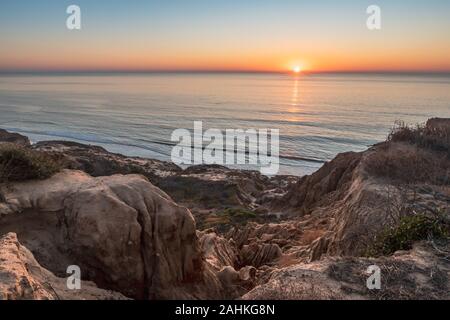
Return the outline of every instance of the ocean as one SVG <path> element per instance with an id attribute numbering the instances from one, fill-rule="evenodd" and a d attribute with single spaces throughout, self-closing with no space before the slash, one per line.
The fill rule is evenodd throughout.
<path id="1" fill-rule="evenodd" d="M 34 142 L 46 140 L 67 140 L 90 144 L 100 145 L 110 151 L 132 156 L 139 156 L 169 161 L 173 143 L 170 139 L 173 130 L 181 128 L 192 130 L 195 121 L 203 121 L 203 129 L 280 129 L 280 174 L 305 175 L 313 172 L 340 152 L 365 150 L 369 146 L 384 140 L 397 120 L 412 124 L 422 123 L 431 117 L 450 117 L 450 77 L 446 75 L 341 74 L 295 75 L 281 74 L 191 73 L 81 74 L 38 74 L 0 75 L 0 128 L 26 135 Z"/>

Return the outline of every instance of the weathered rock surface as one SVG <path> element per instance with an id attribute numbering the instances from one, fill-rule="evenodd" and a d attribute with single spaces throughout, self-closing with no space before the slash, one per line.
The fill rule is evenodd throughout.
<path id="1" fill-rule="evenodd" d="M 212 267 L 221 283 L 226 296 L 238 298 L 256 285 L 256 268 L 248 265 L 241 268 L 243 264 L 241 260 L 242 258 L 233 240 L 228 240 L 220 236 L 213 232 L 203 231 L 205 232 L 198 232 L 203 253 L 208 264 Z"/>
<path id="2" fill-rule="evenodd" d="M 315 207 L 319 206 L 323 203 L 329 202 L 331 198 L 338 196 L 343 193 L 349 188 L 353 178 L 355 169 L 361 161 L 362 153 L 349 152 L 340 154 L 330 162 L 325 163 L 323 167 L 313 174 L 302 178 L 296 185 L 292 187 L 289 191 L 276 205 L 281 208 L 289 211 L 293 211 L 301 215 L 309 212 Z"/>
<path id="3" fill-rule="evenodd" d="M 243 265 L 249 265 L 255 267 L 260 267 L 271 263 L 278 259 L 282 256 L 282 252 L 280 248 L 277 244 L 258 244 L 254 243 L 254 244 L 245 245 L 241 250 L 241 254 L 243 261 Z"/>
<path id="4" fill-rule="evenodd" d="M 0 129 L 0 143 L 4 142 L 9 143 L 13 143 L 18 144 L 24 146 L 30 146 L 30 140 L 25 136 L 21 135 L 17 133 L 12 133 L 7 131 L 3 129 Z"/>
<path id="5" fill-rule="evenodd" d="M 111 153 L 101 147 L 92 145 L 87 145 L 75 142 L 65 141 L 45 141 L 34 144 L 32 147 L 37 150 L 64 155 L 64 164 L 68 169 L 79 170 L 83 171 L 94 177 L 107 176 L 117 174 L 143 174 L 154 183 L 158 182 L 159 178 L 174 174 L 183 170 L 172 163 L 157 160 L 134 157 L 127 157 L 119 154 Z"/>
<path id="6" fill-rule="evenodd" d="M 100 147 L 71 142 L 59 141 L 45 141 L 33 145 L 34 149 L 55 154 L 62 157 L 65 168 L 84 171 L 94 177 L 118 174 L 141 174 L 147 177 L 153 184 L 161 189 L 179 204 L 188 207 L 196 218 L 199 226 L 203 226 L 203 222 L 214 213 L 225 208 L 239 208 L 256 212 L 258 220 L 265 221 L 268 210 L 265 208 L 274 200 L 284 195 L 289 186 L 296 182 L 299 178 L 291 176 L 274 177 L 270 178 L 263 175 L 256 171 L 250 171 L 236 170 L 217 165 L 202 165 L 189 167 L 184 170 L 172 163 L 156 160 L 125 156 L 111 153 Z"/>
<path id="7" fill-rule="evenodd" d="M 286 300 L 376 299 L 450 299 L 450 261 L 442 258 L 443 254 L 426 244 L 418 244 L 409 252 L 398 252 L 394 256 L 373 259 L 349 257 L 345 258 L 331 257 L 311 263 L 298 264 L 282 269 L 269 271 L 269 279 L 265 284 L 258 286 L 243 296 L 243 299 L 254 300 L 263 300 L 267 299 Z M 367 280 L 372 273 L 368 273 L 368 267 L 374 265 L 379 266 L 381 273 L 381 289 L 369 290 L 367 286 Z"/>
<path id="8" fill-rule="evenodd" d="M 364 152 L 341 154 L 310 176 L 302 178 L 281 200 L 274 202 L 274 209 L 289 211 L 292 222 L 284 222 L 272 228 L 284 229 L 277 232 L 277 241 L 289 240 L 290 246 L 309 244 L 306 248 L 297 248 L 297 256 L 306 257 L 310 261 L 318 260 L 323 255 L 348 255 L 357 256 L 362 254 L 372 242 L 373 238 L 407 211 L 424 211 L 436 212 L 441 210 L 449 216 L 450 192 L 442 185 L 434 185 L 428 181 L 411 183 L 378 176 L 372 172 L 374 163 L 378 161 L 389 161 L 389 157 L 401 155 L 405 158 L 410 157 L 414 163 L 418 147 L 403 143 L 390 142 L 377 145 Z M 262 239 L 262 234 L 268 233 L 266 227 L 253 227 L 244 238 L 255 238 Z M 406 176 L 424 174 L 424 170 L 434 171 L 434 166 L 429 166 L 416 173 L 417 168 L 404 169 Z M 305 230 L 310 235 L 318 236 L 311 244 L 304 240 Z M 430 158 L 442 159 L 442 154 L 426 151 Z M 449 176 L 449 171 L 444 169 L 439 176 Z M 442 167 L 450 167 L 450 161 L 445 159 L 440 162 L 447 161 Z M 242 238 L 243 234 L 233 236 L 234 240 Z M 439 179 L 445 182 L 450 179 Z"/>
<path id="9" fill-rule="evenodd" d="M 10 233 L 0 238 L 0 300 L 39 299 L 54 299 L 54 295 L 48 287 L 45 287 L 30 274 L 29 267 L 34 268 L 39 268 L 39 266 L 30 253 L 23 247 L 19 243 L 15 234 Z"/>
<path id="10" fill-rule="evenodd" d="M 212 266 L 218 271 L 227 266 L 236 267 L 240 265 L 239 254 L 235 246 L 233 241 L 229 241 L 213 232 L 198 232 L 200 240 L 200 244 L 205 258 L 209 263 Z"/>
<path id="11" fill-rule="evenodd" d="M 30 238 L 37 235 L 28 229 L 18 233 L 19 239 L 23 236 L 25 240 L 38 255 L 45 256 L 41 251 L 51 251 L 53 258 L 43 259 L 46 263 L 45 267 L 58 273 L 62 273 L 67 266 L 58 262 L 70 261 L 74 264 L 79 265 L 88 279 L 92 280 L 101 287 L 119 291 L 130 297 L 137 298 L 190 298 L 220 295 L 219 288 L 210 287 L 206 294 L 206 282 L 214 283 L 213 275 L 205 271 L 205 267 L 195 229 L 195 222 L 188 209 L 178 206 L 163 192 L 154 186 L 144 177 L 137 175 L 123 176 L 119 175 L 94 178 L 80 171 L 64 171 L 47 180 L 13 184 L 0 187 L 5 200 L 0 206 L 1 225 L 0 230 L 4 233 L 13 231 L 30 217 L 51 215 L 55 216 L 53 228 L 58 232 L 51 237 L 57 247 L 51 247 L 52 241 L 39 240 L 46 243 L 42 247 Z M 55 254 L 61 257 L 55 261 Z"/>
<path id="12" fill-rule="evenodd" d="M 47 270 L 41 267 L 35 259 L 30 251 L 19 243 L 16 234 L 12 233 L 8 233 L 0 238 L 0 300 L 53 300 L 57 299 L 68 300 L 82 300 L 86 299 L 107 300 L 121 300 L 126 298 L 119 293 L 103 290 L 96 287 L 94 283 L 82 281 L 81 286 L 81 290 L 70 290 L 67 288 L 66 279 L 57 277 Z"/>
<path id="13" fill-rule="evenodd" d="M 67 264 L 80 264 L 87 280 L 93 280 L 99 287 L 119 291 L 129 297 L 167 299 L 237 298 L 241 296 L 245 299 L 449 299 L 450 248 L 448 243 L 435 243 L 430 240 L 418 244 L 410 251 L 402 251 L 388 257 L 362 258 L 380 233 L 406 214 L 424 213 L 440 217 L 441 221 L 450 221 L 450 164 L 449 137 L 450 119 L 431 119 L 425 128 L 435 136 L 427 140 L 406 131 L 407 136 L 376 145 L 364 152 L 340 154 L 312 175 L 297 179 L 290 177 L 267 178 L 256 173 L 233 170 L 218 166 L 197 166 L 185 170 L 160 161 L 126 157 L 112 154 L 101 148 L 65 142 L 49 142 L 37 144 L 34 148 L 63 155 L 68 168 L 79 169 L 98 177 L 92 177 L 80 171 L 65 171 L 45 181 L 20 183 L 0 186 L 0 236 L 14 231 L 23 245 L 28 248 L 42 267 L 51 271 L 55 277 L 63 277 Z M 193 211 L 200 221 L 204 214 L 216 213 L 223 208 L 244 208 L 264 216 L 277 216 L 275 220 L 260 220 L 234 225 L 230 230 L 206 229 L 198 232 L 190 211 L 174 203 L 170 196 Z M 366 286 L 366 268 L 377 264 L 382 270 L 382 290 L 368 290 Z M 54 298 L 53 292 L 20 289 L 14 294 L 33 298 Z M 17 268 L 30 282 L 39 284 L 40 278 Z M 14 279 L 7 287 L 18 286 Z M 138 173 L 142 175 L 112 175 Z M 158 186 L 150 184 L 143 175 Z"/>
<path id="14" fill-rule="evenodd" d="M 242 230 L 233 229 L 228 235 L 240 247 L 255 244 L 279 244 L 283 253 L 276 263 L 259 269 L 258 273 L 259 285 L 247 294 L 243 299 L 449 299 L 449 245 L 447 240 L 440 248 L 430 241 L 416 245 L 412 251 L 399 252 L 390 257 L 359 258 L 373 242 L 376 235 L 391 225 L 395 225 L 401 216 L 420 213 L 438 217 L 444 222 L 450 219 L 450 205 L 448 141 L 450 124 L 450 119 L 433 119 L 427 122 L 424 133 L 433 133 L 431 137 L 418 137 L 407 131 L 398 140 L 381 143 L 364 152 L 341 154 L 312 175 L 303 178 L 280 200 L 274 202 L 273 208 L 290 212 L 291 220 L 276 224 L 251 224 Z M 379 265 L 382 273 L 382 290 L 367 290 L 366 283 L 368 276 L 365 271 L 369 265 Z"/>

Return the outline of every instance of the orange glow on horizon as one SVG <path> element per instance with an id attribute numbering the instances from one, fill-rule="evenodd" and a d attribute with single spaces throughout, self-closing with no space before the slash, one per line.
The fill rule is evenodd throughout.
<path id="1" fill-rule="evenodd" d="M 64 14 L 58 1 L 42 0 L 47 3 L 39 19 L 28 19 L 31 9 L 26 10 L 14 1 L 4 9 L 6 18 L 0 22 L 0 70 L 23 71 L 193 71 L 268 72 L 291 74 L 334 72 L 450 72 L 450 43 L 447 38 L 450 22 L 447 14 L 450 4 L 446 3 L 429 10 L 424 10 L 424 4 L 411 5 L 414 9 L 414 19 L 400 6 L 393 6 L 390 16 L 398 15 L 398 19 L 390 21 L 381 30 L 371 31 L 366 28 L 364 5 L 335 5 L 325 6 L 306 1 L 269 1 L 257 9 L 249 4 L 232 4 L 225 1 L 211 1 L 206 5 L 197 5 L 187 1 L 169 5 L 152 1 L 139 1 L 131 6 L 121 1 L 98 1 L 106 4 L 85 6 L 90 15 L 82 17 L 84 27 L 77 31 L 65 30 Z M 34 1 L 29 4 L 39 10 L 43 7 Z"/>
<path id="2" fill-rule="evenodd" d="M 441 72 L 450 71 L 450 61 L 446 53 L 450 52 L 450 47 L 445 44 L 436 45 L 436 50 L 431 51 L 424 47 L 410 49 L 406 48 L 401 51 L 389 50 L 382 46 L 375 50 L 368 46 L 349 49 L 318 42 L 313 48 L 303 49 L 294 46 L 281 49 L 263 46 L 259 48 L 243 47 L 238 50 L 234 48 L 211 48 L 205 45 L 197 48 L 186 48 L 169 47 L 156 50 L 147 45 L 118 46 L 107 41 L 95 45 L 89 41 L 82 44 L 75 42 L 62 46 L 52 43 L 43 47 L 37 42 L 31 41 L 26 44 L 14 41 L 3 48 L 0 54 L 0 69 L 21 70 L 76 71 L 202 71 L 270 72 L 303 74 L 327 72 L 381 72 L 390 71 L 394 72 L 433 71 Z M 296 68 L 301 68 L 299 73 L 294 72 Z M 21 46 L 24 50 L 15 50 Z M 293 55 L 292 52 L 301 52 Z"/>
<path id="3" fill-rule="evenodd" d="M 450 61 L 442 54 L 437 54 L 432 59 L 430 53 L 417 52 L 406 55 L 399 53 L 384 52 L 380 50 L 375 56 L 364 51 L 345 54 L 318 49 L 306 53 L 300 58 L 292 58 L 283 53 L 257 52 L 252 50 L 236 53 L 232 52 L 200 51 L 185 53 L 175 51 L 167 51 L 155 54 L 149 50 L 110 50 L 110 46 L 97 46 L 95 52 L 87 47 L 73 47 L 69 46 L 62 48 L 35 47 L 31 57 L 28 50 L 17 51 L 9 50 L 0 53 L 0 69 L 23 70 L 74 71 L 230 71 L 257 72 L 276 72 L 300 74 L 309 73 L 334 72 L 378 72 L 385 71 L 400 72 L 423 71 L 450 71 Z"/>

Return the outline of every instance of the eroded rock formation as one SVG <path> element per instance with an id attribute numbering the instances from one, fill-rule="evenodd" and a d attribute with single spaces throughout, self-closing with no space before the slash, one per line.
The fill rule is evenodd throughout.
<path id="1" fill-rule="evenodd" d="M 80 266 L 85 276 L 103 288 L 113 289 L 133 298 L 206 298 L 206 291 L 209 297 L 220 296 L 220 287 L 205 287 L 214 283 L 213 274 L 207 272 L 196 233 L 194 220 L 188 209 L 178 206 L 163 192 L 154 186 L 143 176 L 135 175 L 124 176 L 118 175 L 94 178 L 80 171 L 64 171 L 47 180 L 12 184 L 0 188 L 5 200 L 0 206 L 1 228 L 2 233 L 17 231 L 18 226 L 26 224 L 27 228 L 18 231 L 19 239 L 30 245 L 31 250 L 44 257 L 45 267 L 60 274 L 64 272 L 68 261 Z M 41 216 L 54 224 L 47 228 L 53 228 L 56 233 L 51 235 L 49 239 L 34 241 L 33 220 Z M 50 257 L 45 258 L 48 252 L 52 253 Z"/>
<path id="2" fill-rule="evenodd" d="M 100 147 L 65 141 L 46 141 L 32 145 L 34 149 L 59 155 L 63 155 L 63 163 L 66 168 L 84 171 L 94 177 L 118 174 L 141 174 L 145 176 L 155 185 L 171 196 L 174 201 L 187 207 L 193 212 L 197 219 L 202 219 L 202 213 L 233 207 L 255 210 L 263 205 L 284 194 L 289 186 L 297 181 L 298 177 L 288 176 L 268 178 L 256 171 L 233 170 L 219 165 L 201 165 L 182 169 L 172 163 L 157 160 L 134 157 L 128 157 L 118 154 L 113 154 Z"/>
<path id="3" fill-rule="evenodd" d="M 31 147 L 56 155 L 64 161 L 66 169 L 47 180 L 0 184 L 0 256 L 0 294 L 9 299 L 34 299 L 79 298 L 198 299 L 232 298 L 259 299 L 449 299 L 449 242 L 437 244 L 430 240 L 416 244 L 413 250 L 398 252 L 391 256 L 375 258 L 363 257 L 383 230 L 398 223 L 400 216 L 426 214 L 437 216 L 443 224 L 449 224 L 450 184 L 449 119 L 431 119 L 419 133 L 407 129 L 395 138 L 358 153 L 352 152 L 341 154 L 313 174 L 299 179 L 288 177 L 268 178 L 254 172 L 244 172 L 217 166 L 201 166 L 184 169 L 161 161 L 127 157 L 110 153 L 102 148 L 65 142 L 44 142 Z M 219 213 L 222 208 L 245 208 L 258 217 L 272 217 L 233 224 L 227 231 L 217 227 L 197 231 L 194 219 L 203 220 L 203 214 L 217 213 L 216 218 L 224 218 Z M 65 267 L 77 263 L 82 268 L 87 291 L 83 293 L 65 292 Z M 383 291 L 369 291 L 365 285 L 367 267 L 374 264 L 380 266 L 386 282 Z M 248 212 L 227 211 L 238 215 Z M 28 270 L 27 265 L 37 266 Z"/>
<path id="4" fill-rule="evenodd" d="M 442 259 L 441 252 L 424 243 L 419 243 L 409 252 L 398 252 L 394 256 L 373 259 L 353 257 L 342 258 L 336 257 L 330 257 L 311 263 L 302 263 L 270 272 L 269 279 L 263 284 L 255 288 L 243 296 L 243 299 L 256 300 L 272 299 L 277 300 L 312 300 L 385 299 L 391 299 L 395 300 L 404 299 L 450 299 L 449 286 L 450 264 L 447 259 Z M 370 290 L 367 286 L 367 280 L 372 273 L 368 272 L 369 266 L 380 266 L 381 284 L 380 290 Z"/>
<path id="5" fill-rule="evenodd" d="M 59 278 L 47 270 L 41 267 L 34 257 L 32 253 L 19 242 L 15 233 L 8 233 L 0 237 L 0 300 L 36 300 L 77 299 L 122 300 L 126 298 L 119 293 L 100 289 L 92 282 L 82 281 L 81 286 L 82 290 L 69 290 L 66 284 L 66 279 Z"/>

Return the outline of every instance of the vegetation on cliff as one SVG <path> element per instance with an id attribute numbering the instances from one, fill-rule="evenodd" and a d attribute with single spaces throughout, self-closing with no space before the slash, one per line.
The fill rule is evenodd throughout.
<path id="1" fill-rule="evenodd" d="M 390 255 L 400 250 L 410 250 L 415 242 L 425 240 L 435 241 L 436 240 L 448 240 L 450 228 L 450 225 L 444 220 L 442 216 L 428 216 L 424 214 L 419 214 L 401 217 L 397 225 L 387 228 L 379 235 L 374 243 L 367 253 L 368 256 L 373 256 Z"/>
<path id="2" fill-rule="evenodd" d="M 435 121 L 439 119 L 431 119 L 427 125 L 408 126 L 402 122 L 397 122 L 395 126 L 389 135 L 387 141 L 378 145 L 377 151 L 368 158 L 366 167 L 369 174 L 376 176 L 383 177 L 405 184 L 424 183 L 429 183 L 437 185 L 448 185 L 450 182 L 450 127 Z"/>
<path id="3" fill-rule="evenodd" d="M 129 298 L 166 298 L 327 299 L 448 299 L 450 290 L 450 217 L 450 194 L 449 119 L 432 119 L 424 126 L 411 127 L 398 123 L 386 141 L 373 146 L 366 151 L 342 153 L 311 175 L 300 178 L 284 177 L 270 178 L 251 172 L 234 170 L 218 166 L 200 166 L 184 169 L 156 160 L 128 157 L 110 153 L 102 148 L 65 142 L 46 142 L 27 147 L 0 145 L 0 183 L 0 199 L 0 236 L 11 233 L 3 242 L 5 255 L 21 241 L 36 258 L 36 263 L 58 276 L 64 274 L 67 261 L 75 261 L 83 268 L 88 280 L 94 281 L 99 289 L 113 290 Z M 366 287 L 367 267 L 379 265 L 383 278 L 381 291 L 373 292 Z M 59 279 L 42 279 L 31 273 L 27 276 L 37 283 L 49 280 L 60 298 Z M 68 170 L 43 181 L 14 182 L 48 177 L 59 170 L 59 162 Z M 6 286 L 15 288 L 22 274 L 11 272 L 13 281 Z M 4 259 L 5 267 L 13 271 L 12 259 Z M 32 260 L 24 258 L 16 263 L 27 265 Z M 70 245 L 70 251 L 57 251 Z"/>
<path id="4" fill-rule="evenodd" d="M 379 144 L 377 150 L 367 158 L 366 168 L 370 175 L 387 179 L 392 187 L 400 194 L 400 200 L 394 203 L 390 194 L 388 198 L 387 210 L 393 221 L 377 236 L 372 244 L 368 249 L 367 254 L 371 256 L 390 255 L 399 250 L 410 250 L 414 242 L 425 240 L 432 241 L 449 240 L 450 223 L 446 214 L 449 199 L 446 195 L 450 184 L 450 126 L 447 119 L 430 119 L 426 125 L 409 126 L 401 122 L 397 122 L 386 142 Z M 424 201 L 420 201 L 420 195 L 425 190 L 428 195 Z"/>
<path id="5" fill-rule="evenodd" d="M 32 180 L 33 179 L 45 179 L 50 177 L 61 169 L 61 166 L 59 162 L 49 155 L 43 152 L 35 151 L 17 144 L 3 143 L 0 146 L 0 183 L 6 182 Z"/>

